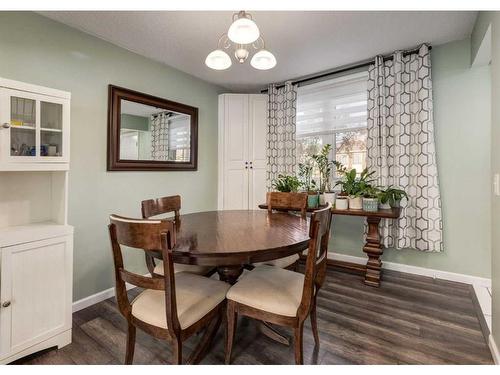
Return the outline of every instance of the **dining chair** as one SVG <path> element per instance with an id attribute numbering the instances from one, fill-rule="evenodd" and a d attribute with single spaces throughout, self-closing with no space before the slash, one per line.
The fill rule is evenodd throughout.
<path id="1" fill-rule="evenodd" d="M 300 212 L 301 217 L 306 218 L 307 210 L 307 193 L 295 193 L 273 192 L 268 192 L 266 198 L 266 203 L 268 212 L 271 213 L 276 210 L 283 211 L 295 211 Z M 295 254 L 290 256 L 256 264 L 257 265 L 265 264 L 287 269 L 296 270 L 298 266 L 298 262 L 300 258 L 299 254 Z"/>
<path id="2" fill-rule="evenodd" d="M 180 194 L 172 196 L 162 197 L 161 198 L 145 200 L 141 202 L 141 207 L 142 217 L 146 220 L 155 216 L 168 214 L 174 212 L 174 221 L 178 223 L 180 220 L 181 198 Z M 211 276 L 215 271 L 214 267 L 207 266 L 191 265 L 176 263 L 174 267 L 174 272 L 187 272 L 207 276 Z M 155 261 L 154 257 L 146 252 L 145 256 L 148 269 L 151 274 L 164 275 L 164 269 L 163 262 L 160 260 Z"/>
<path id="3" fill-rule="evenodd" d="M 116 296 L 120 313 L 124 316 L 128 323 L 125 363 L 132 365 L 135 345 L 136 327 L 156 338 L 169 341 L 173 347 L 173 364 L 182 364 L 182 342 L 203 329 L 207 328 L 198 346 L 189 358 L 188 363 L 196 363 L 209 345 L 219 326 L 225 310 L 225 296 L 230 286 L 224 282 L 185 272 L 173 273 L 172 249 L 175 244 L 174 222 L 166 220 L 157 220 L 131 219 L 111 214 L 109 228 L 115 270 Z M 124 268 L 122 246 L 133 248 L 149 252 L 161 250 L 165 266 L 164 276 L 149 277 L 130 272 Z M 139 295 L 130 302 L 128 298 L 125 282 L 144 289 Z"/>
<path id="4" fill-rule="evenodd" d="M 227 322 L 225 364 L 230 364 L 233 342 L 235 337 L 237 316 L 242 315 L 270 323 L 293 328 L 294 332 L 295 360 L 296 364 L 303 364 L 303 328 L 305 320 L 310 316 L 315 344 L 319 347 L 319 338 L 316 313 L 316 300 L 317 294 L 323 284 L 326 274 L 327 256 L 331 219 L 331 203 L 324 208 L 314 212 L 311 217 L 310 232 L 310 239 L 304 274 L 276 267 L 265 265 L 258 266 L 241 278 L 227 293 Z"/>

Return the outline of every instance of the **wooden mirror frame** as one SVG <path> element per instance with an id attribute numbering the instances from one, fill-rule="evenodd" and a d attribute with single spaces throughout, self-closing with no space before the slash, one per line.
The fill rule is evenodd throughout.
<path id="1" fill-rule="evenodd" d="M 198 124 L 198 108 L 142 93 L 113 85 L 109 85 L 108 94 L 108 130 L 107 161 L 107 171 L 197 171 Z M 121 99 L 130 101 L 190 115 L 190 162 L 165 161 L 147 160 L 121 160 L 119 156 L 120 154 L 120 135 Z"/>

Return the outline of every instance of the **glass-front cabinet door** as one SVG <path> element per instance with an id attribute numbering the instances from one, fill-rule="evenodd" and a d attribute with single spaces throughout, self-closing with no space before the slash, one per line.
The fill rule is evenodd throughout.
<path id="1" fill-rule="evenodd" d="M 69 101 L 65 99 L 32 93 L 8 89 L 1 89 L 1 120 L 0 137 L 2 146 L 0 158 L 5 162 L 34 162 L 38 163 L 55 162 L 66 162 L 70 159 L 68 154 L 69 132 Z"/>

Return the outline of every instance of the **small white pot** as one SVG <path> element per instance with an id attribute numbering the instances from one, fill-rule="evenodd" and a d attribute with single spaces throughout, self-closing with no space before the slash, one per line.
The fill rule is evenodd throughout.
<path id="1" fill-rule="evenodd" d="M 333 205 L 335 204 L 336 198 L 336 193 L 334 192 L 326 192 L 323 194 L 323 198 L 324 202 L 321 204 L 326 204 L 330 203 Z"/>
<path id="2" fill-rule="evenodd" d="M 324 205 L 326 204 L 325 201 L 325 195 L 324 193 L 320 193 L 319 196 L 319 203 L 320 205 Z"/>
<path id="3" fill-rule="evenodd" d="M 335 208 L 339 210 L 347 210 L 349 207 L 349 200 L 346 198 L 342 198 L 338 197 L 335 201 Z"/>
<path id="4" fill-rule="evenodd" d="M 362 210 L 362 197 L 351 197 L 350 195 L 349 200 L 349 208 L 352 209 L 358 210 Z"/>
<path id="5" fill-rule="evenodd" d="M 382 210 L 388 209 L 387 210 L 391 209 L 391 207 L 389 203 L 387 202 L 385 203 L 380 203 L 379 208 Z"/>

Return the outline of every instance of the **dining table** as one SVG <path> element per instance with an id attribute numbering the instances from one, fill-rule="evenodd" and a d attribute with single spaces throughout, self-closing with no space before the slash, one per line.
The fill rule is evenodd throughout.
<path id="1" fill-rule="evenodd" d="M 181 215 L 179 219 L 175 221 L 176 235 L 176 243 L 172 251 L 174 263 L 216 267 L 220 279 L 230 284 L 235 284 L 245 268 L 251 268 L 253 264 L 285 257 L 302 252 L 307 249 L 309 242 L 309 219 L 285 212 L 276 212 L 270 213 L 266 210 L 226 210 L 200 212 Z M 277 331 L 269 323 L 261 322 L 260 329 L 263 334 L 270 338 L 288 346 L 290 340 Z M 154 256 L 161 259 L 161 252 L 157 251 Z"/>

